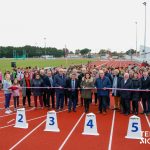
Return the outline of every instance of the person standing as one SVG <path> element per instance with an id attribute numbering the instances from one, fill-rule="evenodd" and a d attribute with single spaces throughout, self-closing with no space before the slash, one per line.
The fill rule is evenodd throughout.
<path id="1" fill-rule="evenodd" d="M 142 114 L 145 114 L 150 115 L 150 92 L 142 92 L 141 94 L 143 107 L 143 111 Z M 143 77 L 140 79 L 141 83 L 141 89 L 145 90 L 149 90 L 150 88 L 150 77 L 148 76 L 148 72 L 149 71 L 145 70 L 143 72 Z"/>
<path id="2" fill-rule="evenodd" d="M 12 94 L 14 101 L 14 111 L 17 111 L 17 108 L 19 108 L 19 95 L 20 95 L 19 91 L 20 85 L 17 79 L 18 78 L 14 79 L 12 90 Z"/>
<path id="3" fill-rule="evenodd" d="M 47 98 L 49 93 L 49 89 L 48 91 L 47 87 L 50 87 L 50 83 L 48 78 L 47 75 L 46 75 L 44 70 L 42 70 L 44 69 L 40 70 L 40 76 L 43 81 L 44 88 L 43 89 L 43 98 L 44 106 L 47 107 Z"/>
<path id="4" fill-rule="evenodd" d="M 114 73 L 113 80 L 112 89 L 113 87 L 112 91 L 112 95 L 114 98 L 114 106 L 113 110 L 120 110 L 121 109 L 120 100 L 120 95 L 118 90 L 114 88 L 119 88 L 121 83 L 121 81 L 123 78 L 119 76 L 119 70 L 117 69 L 115 69 L 113 73 Z"/>
<path id="5" fill-rule="evenodd" d="M 47 77 L 48 75 L 49 83 L 48 81 L 49 86 L 47 98 L 47 102 L 48 110 L 50 107 L 50 98 L 51 100 L 52 107 L 54 110 L 55 106 L 55 95 L 54 82 L 54 76 L 52 75 L 52 71 L 48 70 L 47 73 Z"/>
<path id="6" fill-rule="evenodd" d="M 54 87 L 57 87 L 55 88 L 56 96 L 56 111 L 59 111 L 60 108 L 60 111 L 62 111 L 64 107 L 64 89 L 66 86 L 66 76 L 64 75 L 64 71 L 61 67 L 59 70 L 59 73 L 54 76 Z"/>
<path id="7" fill-rule="evenodd" d="M 96 80 L 99 76 L 98 73 L 96 69 L 93 69 L 92 71 L 92 75 L 91 75 L 94 81 L 94 84 Z M 93 92 L 95 100 L 95 105 L 97 105 L 97 91 L 98 90 L 94 89 Z M 92 96 L 93 96 L 93 95 L 92 94 Z"/>
<path id="8" fill-rule="evenodd" d="M 97 78 L 95 82 L 95 86 L 97 89 L 97 94 L 99 102 L 98 109 L 99 113 L 103 113 L 105 115 L 107 113 L 106 110 L 107 106 L 107 102 L 109 95 L 109 90 L 108 90 L 104 88 L 109 88 L 111 87 L 111 83 L 109 79 L 109 78 L 104 75 L 104 71 L 102 70 L 100 70 L 99 73 L 99 78 Z"/>
<path id="9" fill-rule="evenodd" d="M 81 71 L 81 72 L 78 77 L 79 83 L 79 85 L 81 85 L 82 79 L 85 75 L 86 71 L 87 72 L 86 68 L 82 68 Z M 82 96 L 80 100 L 81 102 L 81 106 L 83 106 L 83 100 Z M 80 92 L 81 94 L 81 91 Z"/>
<path id="10" fill-rule="evenodd" d="M 139 110 L 138 103 L 140 101 L 140 97 L 141 93 L 137 91 L 133 91 L 132 94 L 132 112 L 134 115 L 138 115 Z M 135 73 L 134 72 L 132 81 L 133 85 L 133 89 L 137 89 L 135 90 L 140 89 L 141 85 L 141 83 L 139 79 L 138 80 L 138 75 L 139 74 Z"/>
<path id="11" fill-rule="evenodd" d="M 12 83 L 10 79 L 10 75 L 11 74 L 7 73 L 6 72 L 5 79 L 3 82 L 3 86 L 5 97 L 5 111 L 6 109 L 5 114 L 9 114 L 12 113 L 12 112 L 9 107 L 10 105 L 11 94 L 11 90 L 9 89 L 12 85 Z"/>
<path id="12" fill-rule="evenodd" d="M 131 93 L 133 92 L 126 90 L 121 90 L 120 92 L 121 98 L 121 102 L 123 109 L 121 113 L 126 114 L 124 115 L 129 115 L 130 113 L 130 101 L 132 97 L 130 96 L 132 96 Z M 129 79 L 129 73 L 125 73 L 124 76 L 124 77 L 121 81 L 120 88 L 125 89 L 132 89 L 133 88 L 133 84 L 131 79 Z"/>
<path id="13" fill-rule="evenodd" d="M 113 80 L 111 74 L 109 73 L 107 68 L 104 68 L 103 71 L 104 71 L 104 75 L 109 78 L 111 85 L 112 88 L 112 84 Z M 108 91 L 109 93 L 107 99 L 107 108 L 110 108 L 110 91 Z"/>
<path id="14" fill-rule="evenodd" d="M 76 77 L 77 75 L 73 73 L 72 73 L 70 78 L 68 78 L 67 82 L 66 80 L 66 85 L 68 92 L 69 99 L 68 108 L 68 112 L 71 112 L 72 106 L 73 104 L 73 111 L 76 112 L 76 108 L 77 102 L 78 93 L 79 83 L 77 78 L 76 80 Z"/>
<path id="15" fill-rule="evenodd" d="M 89 105 L 91 101 L 92 97 L 92 89 L 94 86 L 94 82 L 93 78 L 92 78 L 90 73 L 85 73 L 85 75 L 82 79 L 81 86 L 80 84 L 81 90 L 81 98 L 85 99 L 84 100 L 84 103 L 85 113 L 88 113 L 89 111 Z"/>
<path id="16" fill-rule="evenodd" d="M 22 88 L 23 103 L 23 107 L 25 107 L 26 103 L 26 97 L 28 101 L 28 106 L 31 107 L 31 81 L 30 76 L 28 72 L 25 72 L 24 74 L 24 78 L 20 81 L 20 85 Z"/>
<path id="17" fill-rule="evenodd" d="M 36 110 L 37 108 L 37 99 L 39 96 L 39 100 L 41 108 L 43 109 L 43 102 L 42 98 L 43 94 L 43 90 L 44 84 L 42 79 L 41 78 L 39 73 L 38 72 L 35 76 L 35 79 L 32 80 L 32 82 L 31 86 L 33 87 L 32 90 L 34 98 L 35 108 Z"/>

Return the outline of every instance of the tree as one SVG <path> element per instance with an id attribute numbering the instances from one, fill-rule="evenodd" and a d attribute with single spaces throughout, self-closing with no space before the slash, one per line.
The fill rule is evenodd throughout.
<path id="1" fill-rule="evenodd" d="M 70 51 L 69 54 L 74 54 L 73 51 Z"/>
<path id="2" fill-rule="evenodd" d="M 78 48 L 76 51 L 75 49 L 75 54 L 78 55 L 80 54 L 80 50 Z"/>
<path id="3" fill-rule="evenodd" d="M 107 50 L 103 49 L 102 48 L 99 52 L 100 55 L 105 55 L 107 52 Z"/>
<path id="4" fill-rule="evenodd" d="M 83 57 L 84 56 L 90 53 L 92 51 L 90 49 L 86 48 L 81 50 L 80 49 L 80 53 Z"/>
<path id="5" fill-rule="evenodd" d="M 9 58 L 13 58 L 13 51 L 17 52 L 16 53 L 17 58 L 18 57 L 22 57 L 23 55 L 23 51 L 25 51 L 27 56 L 27 57 L 31 58 L 32 57 L 42 57 L 40 56 L 45 55 L 45 51 L 46 49 L 46 54 L 49 55 L 53 55 L 55 57 L 60 57 L 64 56 L 64 51 L 61 49 L 54 48 L 52 47 L 48 47 L 44 48 L 38 47 L 27 45 L 23 47 L 11 47 L 13 46 L 3 47 L 1 45 L 0 50 L 0 58 L 4 57 Z M 68 51 L 67 52 L 68 54 Z"/>
<path id="6" fill-rule="evenodd" d="M 126 54 L 131 56 L 132 55 L 137 52 L 135 51 L 137 50 L 132 49 L 128 49 L 130 50 L 126 51 Z"/>

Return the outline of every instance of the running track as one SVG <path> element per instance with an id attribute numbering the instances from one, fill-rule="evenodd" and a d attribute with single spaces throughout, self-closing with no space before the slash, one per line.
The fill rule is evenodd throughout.
<path id="1" fill-rule="evenodd" d="M 32 110 L 32 108 L 26 108 L 26 115 L 29 125 L 29 129 L 17 129 L 12 126 L 15 122 L 15 118 L 16 114 L 14 113 L 10 115 L 4 115 L 4 109 L 0 110 L 0 150 L 6 150 L 10 149 L 19 150 L 29 150 L 33 149 L 42 150 L 56 150 L 60 149 L 69 150 L 74 150 L 78 149 L 87 150 L 121 150 L 119 149 L 126 150 L 126 149 L 130 150 L 134 149 L 139 150 L 143 149 L 144 150 L 150 150 L 150 145 L 146 144 L 139 144 L 139 140 L 135 140 L 125 139 L 127 132 L 129 117 L 131 116 L 126 116 L 122 115 L 118 112 L 109 110 L 107 115 L 98 114 L 96 105 L 92 104 L 90 107 L 90 111 L 96 114 L 97 125 L 100 136 L 88 136 L 82 135 L 84 125 L 85 117 L 84 111 L 83 107 L 78 107 L 76 113 L 68 113 L 66 108 L 61 112 L 57 113 L 58 124 L 60 131 L 59 133 L 47 132 L 43 131 L 45 127 L 45 122 L 47 111 L 46 109 L 42 110 Z M 122 66 L 126 66 L 133 62 L 121 61 L 117 61 L 119 62 L 114 61 L 110 62 L 111 61 L 95 62 L 96 65 L 99 66 L 104 64 L 108 66 L 112 65 L 117 67 L 117 65 Z M 139 115 L 140 119 L 141 117 L 142 129 L 144 131 L 150 131 L 150 118 L 143 115 Z M 2 92 L 0 92 L 0 108 L 3 108 L 4 97 Z M 111 105 L 113 108 L 113 99 L 111 96 Z M 142 108 L 140 104 L 140 111 L 142 111 Z M 13 103 L 11 101 L 11 106 Z"/>

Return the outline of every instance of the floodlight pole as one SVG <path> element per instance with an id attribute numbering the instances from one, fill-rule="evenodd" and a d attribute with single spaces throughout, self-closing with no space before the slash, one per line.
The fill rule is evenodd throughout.
<path id="1" fill-rule="evenodd" d="M 46 56 L 46 37 L 44 37 L 44 42 L 45 54 Z"/>
<path id="2" fill-rule="evenodd" d="M 144 38 L 144 58 L 146 58 L 146 26 L 147 28 L 146 23 L 147 25 L 146 16 L 147 18 L 146 7 L 147 3 L 145 1 L 143 4 L 145 7 L 145 25 Z"/>
<path id="3" fill-rule="evenodd" d="M 135 22 L 136 28 L 136 57 L 137 55 L 137 21 Z"/>

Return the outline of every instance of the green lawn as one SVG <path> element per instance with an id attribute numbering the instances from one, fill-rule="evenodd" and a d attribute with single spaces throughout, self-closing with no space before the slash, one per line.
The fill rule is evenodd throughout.
<path id="1" fill-rule="evenodd" d="M 26 67 L 30 66 L 33 67 L 37 66 L 41 68 L 42 67 L 52 67 L 50 66 L 54 67 L 63 65 L 65 67 L 70 65 L 83 64 L 87 64 L 88 61 L 93 61 L 95 60 L 87 59 L 66 59 L 68 60 L 64 59 L 60 58 L 61 59 L 47 60 L 41 59 L 35 58 L 37 59 L 30 59 L 22 60 L 6 59 L 0 59 L 0 71 L 1 69 L 3 73 L 6 70 L 10 70 L 11 72 L 11 62 L 16 62 L 17 67 Z"/>

